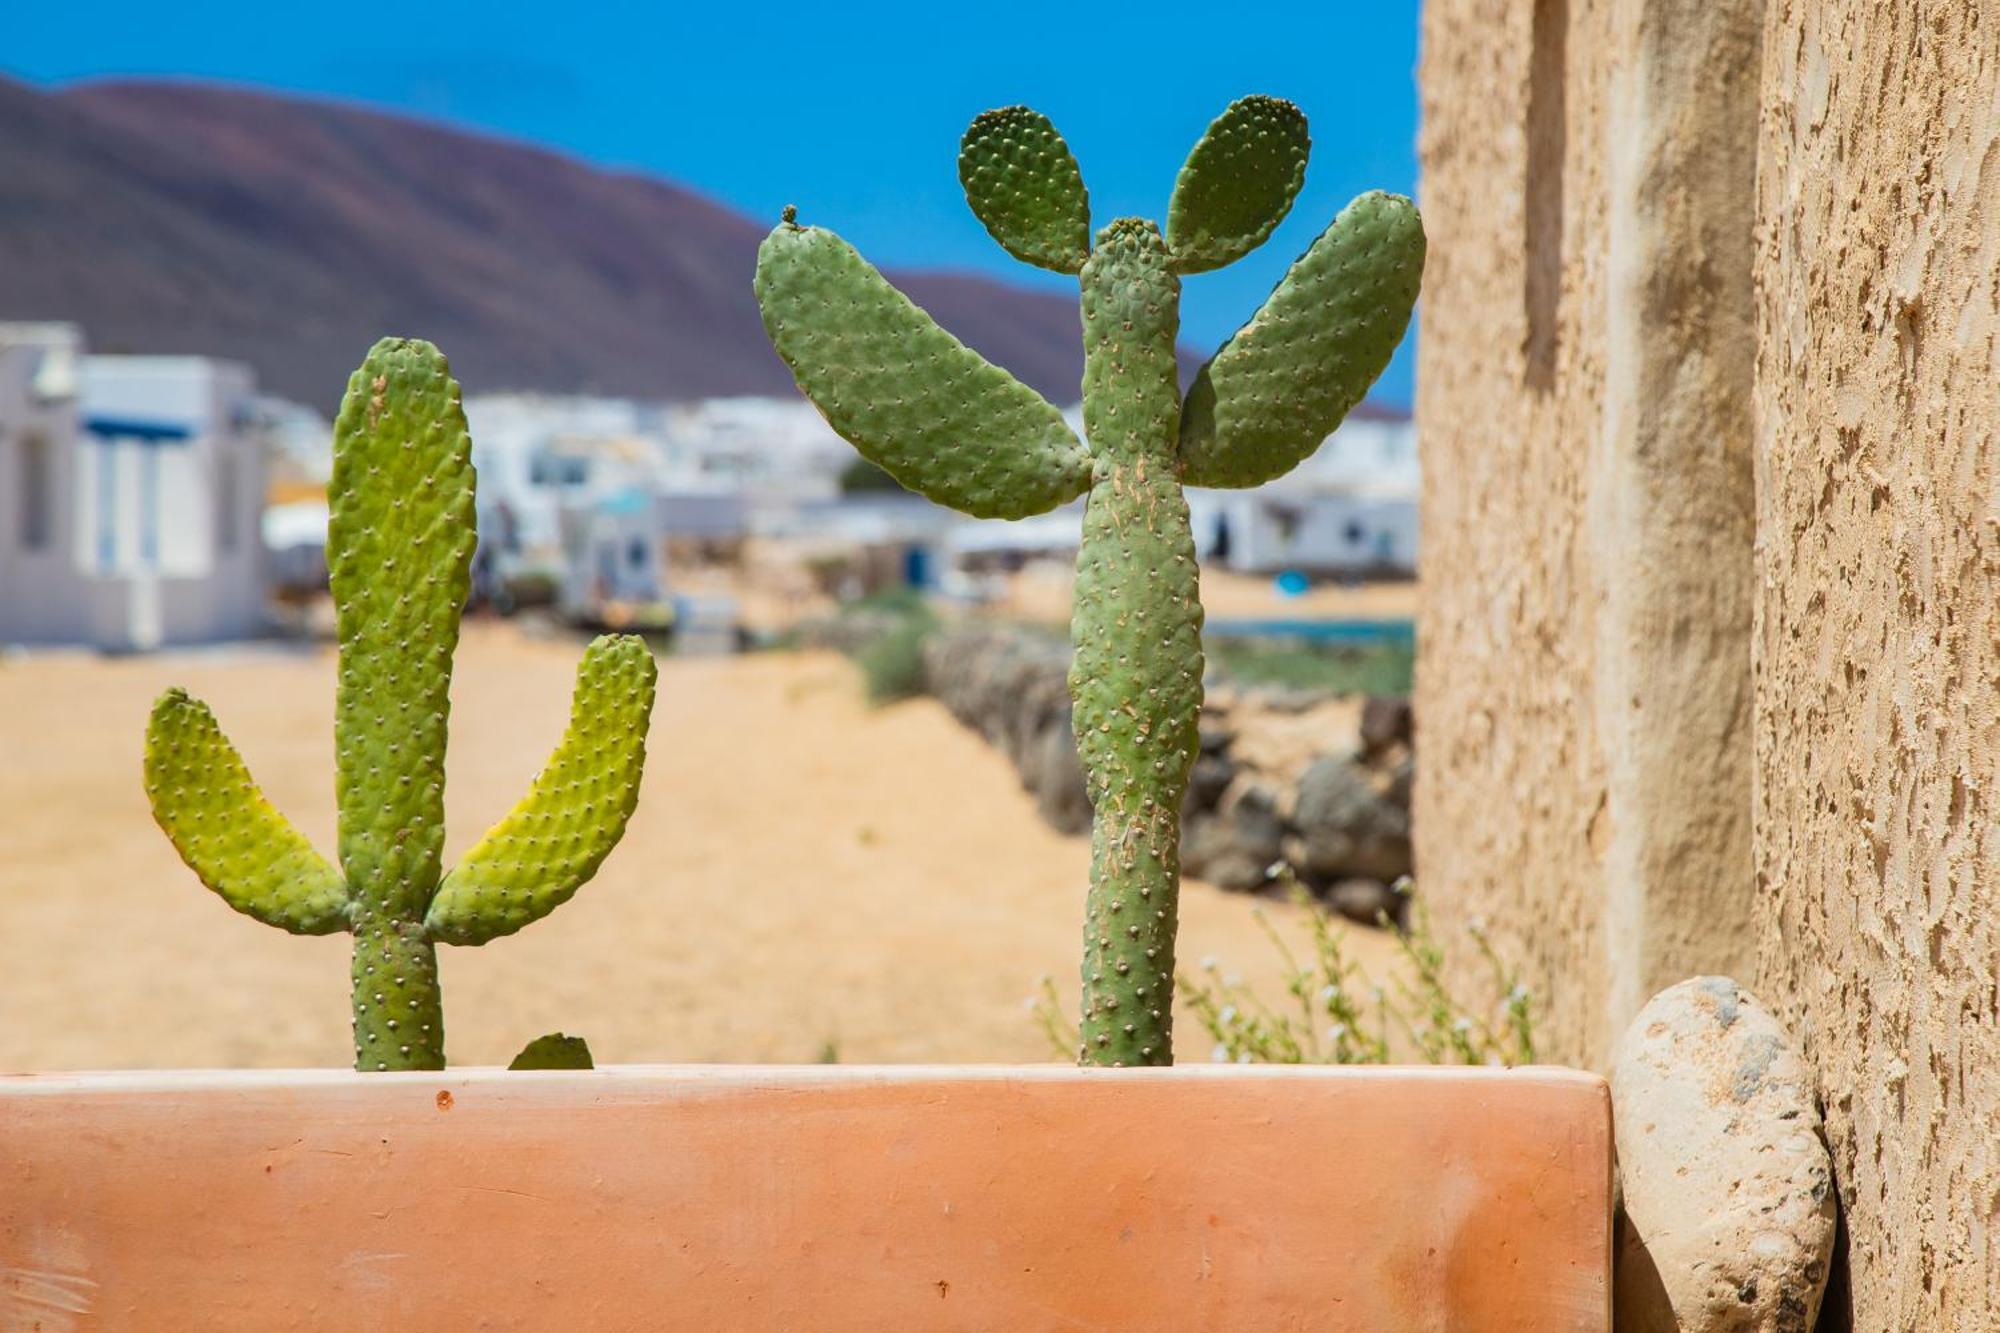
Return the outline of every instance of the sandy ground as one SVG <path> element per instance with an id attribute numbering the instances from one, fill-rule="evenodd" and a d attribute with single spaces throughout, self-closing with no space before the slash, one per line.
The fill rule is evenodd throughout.
<path id="1" fill-rule="evenodd" d="M 843 1061 L 1043 1060 L 1050 1052 L 1022 1005 L 1044 972 L 1072 993 L 1087 845 L 1043 827 L 1004 760 L 926 699 L 871 712 L 846 661 L 819 655 L 664 660 L 644 796 L 623 844 L 575 900 L 520 934 L 479 949 L 442 950 L 452 1062 L 502 1062 L 529 1037 L 556 1028 L 588 1035 L 601 1060 L 810 1061 L 830 1042 Z M 58 653 L 0 660 L 0 1070 L 112 1067 L 344 1065 L 347 1061 L 347 937 L 294 938 L 233 913 L 198 884 L 151 822 L 139 779 L 144 719 L 153 696 L 178 683 L 209 700 L 268 794 L 323 851 L 333 848 L 332 652 L 257 648 L 117 660 Z M 454 684 L 447 857 L 455 857 L 519 796 L 562 728 L 579 643 L 526 640 L 507 627 L 468 625 Z M 1190 884 L 1184 906 L 1183 959 L 1215 955 L 1253 981 L 1270 979 L 1274 962 L 1245 898 Z M 1388 941 L 1358 930 L 1353 952 L 1379 975 Z M 1183 1017 L 1181 1058 L 1205 1059 L 1207 1040 Z M 1297 944 L 1292 911 L 1266 904 Z"/>

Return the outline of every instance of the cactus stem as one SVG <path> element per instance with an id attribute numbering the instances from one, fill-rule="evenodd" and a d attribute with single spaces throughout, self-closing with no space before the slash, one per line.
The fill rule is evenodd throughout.
<path id="1" fill-rule="evenodd" d="M 443 1069 L 445 1061 L 442 1004 L 434 945 L 415 923 L 369 914 L 356 922 L 353 956 L 353 1022 L 356 1068 L 365 1071 Z"/>

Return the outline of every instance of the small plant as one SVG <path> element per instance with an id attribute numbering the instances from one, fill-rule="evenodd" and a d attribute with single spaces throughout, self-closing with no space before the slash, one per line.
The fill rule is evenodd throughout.
<path id="1" fill-rule="evenodd" d="M 1493 997 L 1484 1004 L 1463 1004 L 1444 979 L 1446 955 L 1420 898 L 1412 900 L 1411 925 L 1395 934 L 1408 973 L 1386 988 L 1345 956 L 1346 930 L 1291 879 L 1294 896 L 1304 910 L 1313 948 L 1311 957 L 1302 963 L 1259 908 L 1254 915 L 1282 961 L 1286 1000 L 1268 1001 L 1213 959 L 1204 961 L 1197 975 L 1182 974 L 1180 983 L 1189 1007 L 1212 1041 L 1211 1058 L 1219 1062 L 1289 1064 L 1383 1064 L 1407 1060 L 1439 1065 L 1525 1065 L 1535 1061 L 1533 1001 L 1529 991 L 1499 958 L 1483 928 L 1468 925 L 1467 932 L 1490 972 Z M 1036 1021 L 1060 1054 L 1073 1049 L 1077 1031 L 1064 1017 L 1052 983 L 1046 977 L 1030 1005 Z"/>
<path id="2" fill-rule="evenodd" d="M 1200 371 L 1183 402 L 1176 355 L 1181 277 L 1230 264 L 1263 242 L 1288 211 L 1302 182 L 1310 144 L 1303 114 L 1280 99 L 1249 96 L 1229 106 L 1197 143 L 1176 181 L 1164 234 L 1151 220 L 1118 218 L 1091 236 L 1088 196 L 1075 158 L 1046 116 L 1019 106 L 977 116 L 963 138 L 958 169 L 970 206 L 996 240 L 1019 260 L 1080 277 L 1085 354 L 1083 442 L 1047 400 L 954 339 L 831 231 L 797 225 L 793 208 L 760 247 L 755 286 L 766 331 L 805 393 L 843 437 L 905 487 L 973 516 L 1017 518 L 1088 495 L 1072 613 L 1074 729 L 1095 815 L 1085 937 L 1079 1060 L 1102 1065 L 1170 1064 L 1181 806 L 1196 750 L 1203 670 L 1198 579 L 1184 486 L 1250 487 L 1282 475 L 1312 453 L 1386 366 L 1408 323 L 1425 260 L 1422 225 L 1410 200 L 1376 191 L 1354 199 L 1298 260 L 1261 308 Z"/>
<path id="3" fill-rule="evenodd" d="M 440 1069 L 444 1064 L 444 1032 L 436 944 L 477 945 L 518 930 L 568 900 L 619 841 L 636 801 L 656 678 L 654 658 L 636 637 L 601 637 L 588 648 L 579 669 L 568 730 L 527 794 L 448 874 L 441 874 L 444 773 L 450 676 L 474 547 L 474 476 L 459 389 L 438 349 L 418 340 L 384 339 L 350 380 L 336 425 L 328 554 L 340 652 L 335 729 L 340 867 L 330 864 L 262 795 L 206 705 L 175 688 L 156 701 L 148 728 L 144 773 L 154 816 L 190 868 L 234 909 L 297 934 L 353 933 L 352 1005 L 357 1070 Z M 522 1052 L 530 1067 L 589 1067 L 583 1041 L 551 1033 Z"/>
<path id="4" fill-rule="evenodd" d="M 869 701 L 879 705 L 919 696 L 924 692 L 926 681 L 923 646 L 933 631 L 933 626 L 917 621 L 907 621 L 870 642 L 859 651 L 856 661 L 863 675 Z"/>

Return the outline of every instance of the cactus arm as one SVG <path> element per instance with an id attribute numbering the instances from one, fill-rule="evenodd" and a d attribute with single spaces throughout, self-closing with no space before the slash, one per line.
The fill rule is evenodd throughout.
<path id="1" fill-rule="evenodd" d="M 1402 196 L 1370 191 L 1351 202 L 1283 278 L 1258 312 L 1202 368 L 1190 389 L 1181 419 L 1180 460 L 1186 485 L 1247 488 L 1284 474 L 1315 451 L 1386 367 L 1408 325 L 1421 282 L 1426 242 L 1417 208 Z"/>
<path id="2" fill-rule="evenodd" d="M 1302 184 L 1310 143 L 1306 119 L 1293 103 L 1272 97 L 1250 95 L 1231 104 L 1210 126 L 1196 145 L 1177 177 L 1169 208 L 1167 235 L 1177 273 L 1201 273 L 1227 265 L 1260 245 L 1287 214 Z"/>
<path id="3" fill-rule="evenodd" d="M 377 342 L 350 381 L 336 424 L 328 553 L 341 655 L 335 722 L 340 856 L 353 897 L 355 945 L 352 978 L 357 1069 L 435 1069 L 444 1065 L 443 1016 L 433 945 L 421 923 L 438 881 L 442 846 L 444 768 L 451 664 L 475 541 L 474 478 L 459 390 L 442 355 L 431 344 L 404 338 Z"/>
<path id="4" fill-rule="evenodd" d="M 568 730 L 525 798 L 446 875 L 424 918 L 428 935 L 439 942 L 473 946 L 516 931 L 567 901 L 593 874 L 621 837 L 635 804 L 644 761 L 646 731 L 655 694 L 657 670 L 652 654 L 638 637 L 602 637 L 592 644 L 579 667 Z"/>
<path id="5" fill-rule="evenodd" d="M 510 1063 L 508 1067 L 512 1071 L 589 1070 L 595 1067 L 586 1039 L 557 1032 L 548 1034 L 531 1041 Z"/>
<path id="6" fill-rule="evenodd" d="M 1074 729 L 1094 811 L 1090 884 L 1086 898 L 1081 1063 L 1105 1065 L 1170 1064 L 1181 806 L 1196 750 L 1203 667 L 1198 577 L 1188 511 L 1175 468 L 1179 281 L 1154 225 L 1126 218 L 1105 228 L 1082 275 L 1086 430 L 1099 459 L 1079 551 L 1072 623 L 1074 654 L 1070 676 Z"/>
<path id="7" fill-rule="evenodd" d="M 175 688 L 156 700 L 149 722 L 144 760 L 145 789 L 155 818 L 187 865 L 235 910 L 295 934 L 326 934 L 349 928 L 347 885 L 342 877 L 264 797 L 205 704 Z"/>
<path id="8" fill-rule="evenodd" d="M 803 391 L 839 434 L 903 485 L 953 509 L 978 517 L 1018 518 L 1046 511 L 1083 493 L 1090 483 L 1090 457 L 1054 407 L 1031 389 L 966 347 L 892 286 L 849 245 L 828 230 L 794 225 L 789 215 L 760 246 L 754 287 L 766 331 Z"/>
<path id="9" fill-rule="evenodd" d="M 1077 274 L 1089 253 L 1089 200 L 1076 160 L 1051 122 L 1040 113 L 1021 105 L 984 112 L 973 120 L 962 139 L 957 168 L 969 206 L 995 240 L 1013 256 L 1029 264 L 1068 274 Z"/>

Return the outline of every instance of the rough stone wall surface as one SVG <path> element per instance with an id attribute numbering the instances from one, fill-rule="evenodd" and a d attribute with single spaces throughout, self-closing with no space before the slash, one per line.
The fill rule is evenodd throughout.
<path id="1" fill-rule="evenodd" d="M 1751 839 L 1751 639 L 1753 579 L 1752 413 L 1755 323 L 1752 271 L 1762 0 L 1645 0 L 1621 5 L 1608 109 L 1610 154 L 1605 408 L 1592 465 L 1591 532 L 1602 594 L 1595 704 L 1608 778 L 1608 835 L 1604 865 L 1607 1024 L 1620 1030 L 1655 992 L 1699 973 L 1747 976 L 1753 959 Z"/>
<path id="2" fill-rule="evenodd" d="M 1443 925 L 1483 917 L 1500 948 L 1548 1002 L 1540 1035 L 1553 1059 L 1588 1060 L 1610 1037 L 1590 1000 L 1605 990 L 1600 871 L 1606 838 L 1606 780 L 1589 702 L 1595 663 L 1594 570 L 1585 518 L 1586 461 L 1602 410 L 1604 186 L 1597 100 L 1608 20 L 1594 0 L 1428 0 L 1423 9 L 1420 203 L 1430 239 L 1420 328 L 1417 415 L 1423 462 L 1424 563 L 1415 704 L 1426 738 L 1413 804 L 1418 884 Z M 1539 179 L 1532 211 L 1528 178 L 1531 157 Z"/>
<path id="3" fill-rule="evenodd" d="M 1418 417 L 1424 460 L 1425 562 L 1416 707 L 1428 737 L 1415 808 L 1418 884 L 1443 917 L 1483 917 L 1543 994 L 1548 1048 L 1556 1057 L 1594 1065 L 1647 995 L 1694 972 L 1746 969 L 1751 915 L 1749 677 L 1751 575 L 1750 422 L 1753 308 L 1750 285 L 1760 0 L 1428 0 L 1424 16 L 1422 202 L 1431 242 L 1420 337 Z"/>
<path id="4" fill-rule="evenodd" d="M 1803 1039 L 1818 1074 L 1847 1229 L 1854 1328 L 1987 1331 L 2000 1326 L 2000 832 L 2000 391 L 1995 336 L 2000 296 L 2000 5 L 1990 0 L 1770 0 L 1760 166 L 1755 836 L 1761 930 L 1758 986 Z"/>

